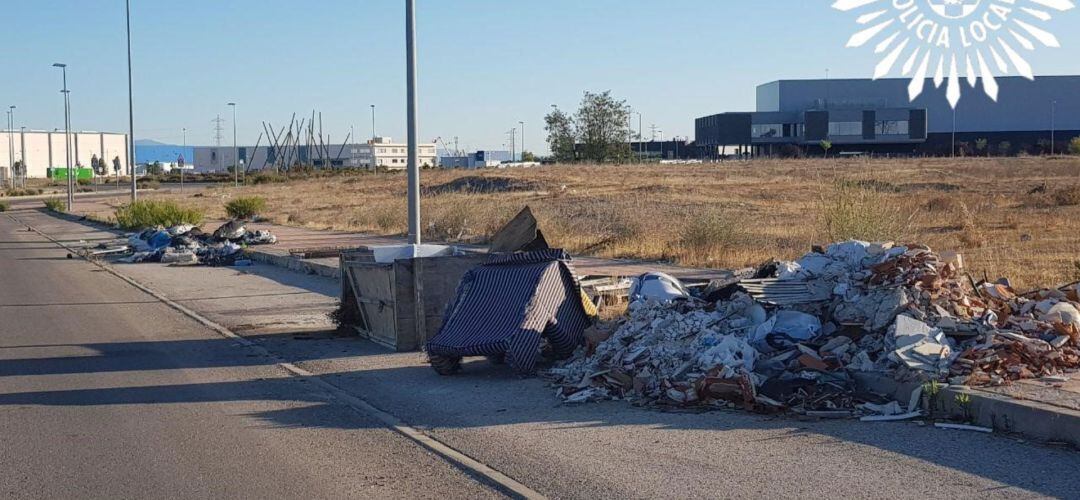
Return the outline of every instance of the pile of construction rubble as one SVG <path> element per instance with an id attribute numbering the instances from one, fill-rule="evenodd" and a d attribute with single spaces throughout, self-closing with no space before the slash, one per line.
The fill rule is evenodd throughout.
<path id="1" fill-rule="evenodd" d="M 149 262 L 158 262 L 177 265 L 196 265 L 200 264 L 224 266 L 236 264 L 245 246 L 272 244 L 277 243 L 277 237 L 268 231 L 262 230 L 250 231 L 242 221 L 232 220 L 224 224 L 212 233 L 205 233 L 198 227 L 188 224 L 177 225 L 167 228 L 152 228 L 130 235 L 122 245 L 100 245 L 97 249 L 88 251 L 87 257 L 98 257 L 127 255 L 118 262 L 128 263 Z"/>
<path id="2" fill-rule="evenodd" d="M 622 398 L 644 406 L 744 407 L 750 410 L 812 412 L 859 409 L 866 413 L 900 414 L 900 405 L 858 390 L 854 377 L 859 371 L 886 374 L 900 381 L 936 381 L 969 385 L 999 385 L 1022 379 L 1062 375 L 1080 369 L 1080 284 L 1019 294 L 1005 281 L 976 283 L 962 272 L 962 256 L 940 255 L 923 246 L 899 246 L 851 241 L 817 249 L 795 262 L 769 263 L 752 278 L 708 290 L 699 297 L 635 296 L 626 317 L 598 327 L 587 335 L 592 341 L 567 362 L 545 373 L 568 403 Z"/>

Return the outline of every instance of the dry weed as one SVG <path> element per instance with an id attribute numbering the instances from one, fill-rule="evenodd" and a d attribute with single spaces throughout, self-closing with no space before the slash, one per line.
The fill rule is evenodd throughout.
<path id="1" fill-rule="evenodd" d="M 1020 287 L 1065 282 L 1074 274 L 1080 240 L 1080 186 L 1059 195 L 1054 187 L 1075 185 L 1080 159 L 1005 158 L 971 159 L 793 160 L 677 166 L 559 166 L 491 171 L 423 171 L 423 186 L 490 186 L 494 189 L 462 189 L 422 198 L 422 216 L 428 238 L 482 242 L 526 204 L 532 207 L 549 242 L 580 255 L 669 260 L 691 265 L 741 268 L 772 258 L 796 259 L 814 244 L 851 237 L 923 242 L 938 250 L 963 250 L 970 271 L 977 276 L 1008 276 Z M 261 196 L 268 200 L 267 218 L 282 224 L 384 234 L 405 233 L 405 175 L 380 173 L 262 184 L 235 189 L 227 185 L 205 191 L 203 197 L 156 192 L 147 197 L 171 199 L 205 210 L 208 218 L 225 218 L 223 201 L 240 196 Z M 728 237 L 724 224 L 731 223 L 737 236 Z"/>

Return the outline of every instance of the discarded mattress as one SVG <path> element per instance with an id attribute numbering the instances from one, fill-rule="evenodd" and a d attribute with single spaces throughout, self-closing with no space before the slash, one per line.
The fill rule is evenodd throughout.
<path id="1" fill-rule="evenodd" d="M 535 252 L 494 256 L 489 262 L 471 270 L 462 277 L 455 297 L 447 307 L 442 327 L 427 345 L 428 354 L 434 359 L 439 358 L 457 361 L 466 356 L 504 356 L 505 362 L 521 373 L 533 372 L 540 354 L 542 338 L 546 338 L 556 356 L 567 356 L 584 343 L 584 330 L 592 323 L 582 301 L 582 295 L 569 263 L 571 257 L 562 250 L 542 250 Z"/>

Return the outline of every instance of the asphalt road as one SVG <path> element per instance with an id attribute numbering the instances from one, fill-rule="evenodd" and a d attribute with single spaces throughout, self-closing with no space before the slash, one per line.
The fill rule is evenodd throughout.
<path id="1" fill-rule="evenodd" d="M 498 495 L 452 465 L 375 420 L 336 401 L 330 394 L 281 370 L 273 362 L 187 318 L 135 288 L 85 262 L 66 259 L 66 252 L 0 213 L 0 498 L 482 498 Z M 287 417 L 303 412 L 303 426 Z"/>
<path id="2" fill-rule="evenodd" d="M 271 362 L 205 329 L 87 263 L 63 259 L 65 253 L 0 217 L 0 325 L 16 325 L 17 333 L 0 336 L 0 475 L 13 470 L 15 478 L 0 477 L 0 495 L 13 491 L 28 496 L 143 496 L 176 490 L 171 496 L 277 496 L 351 496 L 472 497 L 489 493 L 466 476 L 304 382 L 286 378 Z M 483 361 L 470 362 L 460 377 L 438 377 L 415 353 L 392 353 L 359 339 L 324 332 L 339 282 L 263 266 L 247 268 L 172 268 L 154 264 L 116 265 L 120 272 L 244 336 L 281 359 L 285 359 L 545 495 L 555 498 L 796 498 L 836 494 L 858 498 L 1080 498 L 1080 453 L 1006 436 L 939 430 L 910 423 L 867 424 L 848 421 L 806 421 L 733 412 L 686 414 L 645 411 L 618 402 L 574 406 L 560 405 L 540 379 L 523 379 Z M 15 216 L 60 240 L 92 242 L 113 237 L 104 230 L 22 209 Z"/>

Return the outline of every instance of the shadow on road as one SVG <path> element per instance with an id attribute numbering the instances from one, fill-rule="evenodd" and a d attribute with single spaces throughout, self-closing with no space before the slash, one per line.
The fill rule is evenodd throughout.
<path id="1" fill-rule="evenodd" d="M 322 378 L 420 427 L 434 430 L 489 428 L 519 424 L 542 424 L 545 431 L 612 427 L 658 431 L 708 431 L 707 439 L 722 442 L 727 431 L 743 430 L 772 431 L 759 445 L 767 448 L 772 441 L 800 440 L 826 453 L 835 446 L 864 445 L 915 458 L 1051 496 L 1069 497 L 1076 494 L 1075 472 L 1080 469 L 1080 453 L 1018 444 L 1000 437 L 919 429 L 909 424 L 865 424 L 853 422 L 800 422 L 792 419 L 723 412 L 696 414 L 652 412 L 619 402 L 574 406 L 560 405 L 540 380 L 516 377 L 508 368 L 477 360 L 466 363 L 462 376 L 440 377 L 428 367 L 417 363 L 416 354 L 394 354 L 359 339 L 337 337 L 331 332 L 252 335 L 250 339 L 294 363 L 337 363 L 352 370 L 331 370 Z M 308 403 L 294 408 L 274 410 L 249 415 L 275 426 L 294 428 L 349 428 L 377 426 L 371 419 L 326 419 L 326 406 L 338 404 L 318 390 L 296 390 L 304 378 L 275 378 L 227 382 L 0 393 L 0 407 L 31 405 L 71 407 L 109 405 L 149 405 L 268 400 Z M 277 359 L 249 354 L 228 338 L 207 340 L 1 347 L 0 357 L 28 348 L 77 347 L 94 351 L 96 355 L 0 360 L 0 387 L 3 377 L 131 371 L 153 371 L 200 368 L 272 365 Z M 1070 478 L 1050 482 L 1045 478 Z"/>

